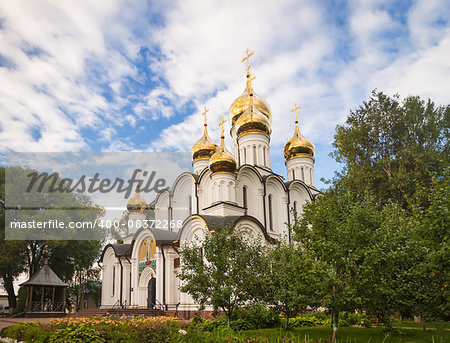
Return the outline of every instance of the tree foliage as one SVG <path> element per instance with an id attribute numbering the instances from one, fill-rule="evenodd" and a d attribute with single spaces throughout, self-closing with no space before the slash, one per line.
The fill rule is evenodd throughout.
<path id="1" fill-rule="evenodd" d="M 263 250 L 257 241 L 246 239 L 243 232 L 236 230 L 232 231 L 230 227 L 216 227 L 214 232 L 204 232 L 203 242 L 196 240 L 184 244 L 180 251 L 182 267 L 178 276 L 182 282 L 181 291 L 190 294 L 196 302 L 202 305 L 210 305 L 225 312 L 230 320 L 235 309 L 253 300 L 251 289 L 255 289 L 255 283 L 257 279 L 257 271 L 261 269 L 258 265 L 261 261 Z"/>
<path id="2" fill-rule="evenodd" d="M 425 101 L 416 96 L 410 96 L 401 101 L 398 94 L 390 97 L 381 92 L 374 91 L 368 101 L 364 102 L 357 110 L 351 112 L 347 119 L 345 124 L 338 126 L 333 145 L 335 149 L 334 156 L 338 162 L 344 163 L 344 171 L 337 176 L 347 189 L 352 189 L 361 194 L 368 189 L 376 200 L 383 204 L 392 201 L 396 202 L 403 208 L 408 208 L 408 202 L 416 193 L 416 188 L 419 183 L 424 186 L 430 186 L 433 175 L 442 175 L 448 167 L 450 158 L 449 137 L 450 106 L 436 106 L 431 100 Z"/>

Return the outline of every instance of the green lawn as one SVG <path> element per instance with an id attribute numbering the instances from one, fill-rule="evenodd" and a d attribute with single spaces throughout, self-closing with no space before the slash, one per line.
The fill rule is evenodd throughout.
<path id="1" fill-rule="evenodd" d="M 405 327 L 422 328 L 422 323 L 418 322 L 414 322 L 413 320 L 404 320 L 402 324 L 400 321 L 393 322 L 393 326 L 396 327 L 400 327 L 398 328 Z M 450 329 L 450 323 L 448 322 L 438 322 L 434 321 L 432 322 L 427 322 L 426 324 L 426 328 L 434 328 L 439 327 L 439 329 Z"/>
<path id="2" fill-rule="evenodd" d="M 400 342 L 404 343 L 415 342 L 431 342 L 435 343 L 450 342 L 450 331 L 438 330 L 429 330 L 425 331 L 413 329 L 407 329 L 401 330 L 406 334 L 403 336 L 394 336 L 386 337 L 383 333 L 382 328 L 357 328 L 345 327 L 339 329 L 338 338 L 338 342 L 366 342 L 376 343 L 380 342 L 392 343 Z M 262 338 L 267 338 L 267 342 L 317 342 L 321 340 L 321 342 L 330 341 L 332 330 L 327 327 L 310 327 L 306 328 L 300 328 L 287 331 L 286 330 L 274 329 L 256 330 L 242 331 L 241 335 L 246 338 L 258 338 L 258 342 Z"/>

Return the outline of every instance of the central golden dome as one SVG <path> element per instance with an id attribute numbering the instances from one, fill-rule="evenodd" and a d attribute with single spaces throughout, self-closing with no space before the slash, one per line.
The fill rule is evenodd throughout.
<path id="1" fill-rule="evenodd" d="M 250 133 L 262 133 L 270 136 L 271 129 L 270 128 L 270 122 L 268 118 L 264 115 L 257 109 L 252 106 L 253 95 L 250 95 L 250 107 L 241 115 L 239 117 L 235 123 L 236 132 L 238 137 Z"/>
<path id="2" fill-rule="evenodd" d="M 234 126 L 239 117 L 250 107 L 250 93 L 253 93 L 253 104 L 254 108 L 261 112 L 268 120 L 270 125 L 271 121 L 271 112 L 270 107 L 266 101 L 257 95 L 252 92 L 251 80 L 250 75 L 247 75 L 247 82 L 246 87 L 243 93 L 234 101 L 230 107 L 229 112 L 229 118 L 231 122 L 231 126 Z"/>

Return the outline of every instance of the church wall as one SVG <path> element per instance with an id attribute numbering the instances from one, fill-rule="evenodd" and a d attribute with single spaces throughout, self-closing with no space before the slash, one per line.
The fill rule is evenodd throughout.
<path id="1" fill-rule="evenodd" d="M 211 173 L 208 169 L 202 176 L 199 183 L 197 193 L 198 193 L 199 201 L 199 214 L 203 214 L 203 208 L 209 207 L 212 204 L 213 200 L 213 184 L 211 178 Z"/>
<path id="2" fill-rule="evenodd" d="M 102 286 L 102 293 L 101 306 L 104 307 L 112 306 L 119 298 L 119 292 L 118 288 L 120 283 L 118 278 L 120 277 L 120 273 L 119 264 L 115 256 L 114 251 L 112 247 L 108 247 L 103 257 L 102 272 L 102 277 L 103 281 Z"/>
<path id="3" fill-rule="evenodd" d="M 247 169 L 243 168 L 239 173 L 237 177 L 238 182 L 238 186 L 236 188 L 236 197 L 238 205 L 244 206 L 243 193 L 243 188 L 246 187 L 247 197 L 247 205 L 248 209 L 247 214 L 256 218 L 261 222 L 264 223 L 263 204 L 263 185 L 256 172 L 251 169 Z"/>
<path id="4" fill-rule="evenodd" d="M 288 229 L 285 223 L 288 221 L 287 214 L 287 193 L 281 183 L 276 177 L 271 177 L 266 182 L 266 216 L 267 230 L 268 234 L 276 238 L 281 238 L 284 234 L 286 237 L 288 233 Z M 271 229 L 270 225 L 270 213 L 272 213 L 272 220 L 273 224 Z M 270 207 L 272 207 L 272 211 L 270 211 Z"/>
<path id="5" fill-rule="evenodd" d="M 168 191 L 162 191 L 164 192 L 160 193 L 155 204 L 155 220 L 165 221 L 169 221 L 170 219 L 169 211 L 171 210 L 169 209 L 170 203 L 170 195 Z"/>
<path id="6" fill-rule="evenodd" d="M 180 221 L 182 222 L 193 213 L 194 213 L 194 209 L 193 205 L 195 197 L 194 193 L 195 189 L 194 180 L 192 175 L 186 173 L 179 178 L 174 186 L 172 196 L 172 219 L 176 222 Z M 177 232 L 180 228 L 179 226 L 175 225 L 176 226 L 170 230 Z"/>

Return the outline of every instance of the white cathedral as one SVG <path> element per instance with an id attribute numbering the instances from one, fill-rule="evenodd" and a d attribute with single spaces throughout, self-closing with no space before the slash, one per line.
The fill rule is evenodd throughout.
<path id="1" fill-rule="evenodd" d="M 233 153 L 226 148 L 224 140 L 223 119 L 220 146 L 216 145 L 207 134 L 206 109 L 203 135 L 192 148 L 192 158 L 193 172 L 183 172 L 175 181 L 172 188 L 160 192 L 150 206 L 141 198 L 138 187 L 127 205 L 130 220 L 139 221 L 146 218 L 149 207 L 154 210 L 155 219 L 167 223 L 182 223 L 181 228 L 166 225 L 167 229 L 130 228 L 122 244 L 108 244 L 104 249 L 100 260 L 102 267 L 102 309 L 119 305 L 132 308 L 163 308 L 167 310 L 192 311 L 199 309 L 192 298 L 179 290 L 180 280 L 176 277 L 181 267 L 178 251 L 180 243 L 202 237 L 207 230 L 212 230 L 219 225 L 229 225 L 268 242 L 291 235 L 286 224 L 293 221 L 294 213 L 302 214 L 302 205 L 314 198 L 319 192 L 314 186 L 314 145 L 300 133 L 295 106 L 295 125 L 293 137 L 284 146 L 284 155 L 287 171 L 287 180 L 272 172 L 270 156 L 271 112 L 269 105 L 253 92 L 249 61 L 251 55 L 248 51 L 244 60 L 247 65 L 247 78 L 245 90 L 232 104 L 229 110 L 230 132 L 233 144 Z"/>

